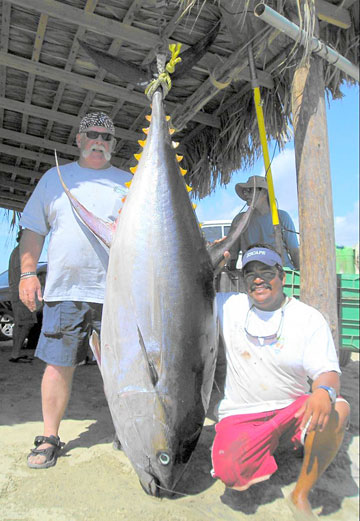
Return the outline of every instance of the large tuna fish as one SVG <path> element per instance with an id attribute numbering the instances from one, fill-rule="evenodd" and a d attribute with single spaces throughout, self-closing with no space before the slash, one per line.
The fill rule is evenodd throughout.
<path id="1" fill-rule="evenodd" d="M 123 449 L 131 461 L 145 490 L 156 495 L 160 486 L 168 490 L 173 490 L 187 463 L 199 437 L 210 398 L 217 352 L 216 317 L 214 306 L 213 267 L 198 225 L 173 148 L 162 104 L 162 94 L 158 90 L 152 99 L 152 118 L 148 136 L 111 246 L 101 333 L 101 370 L 106 394 L 116 431 Z"/>
<path id="2" fill-rule="evenodd" d="M 100 347 L 95 337 L 93 348 L 97 358 L 103 379 L 105 392 L 117 435 L 145 490 L 152 495 L 160 495 L 162 491 L 174 491 L 199 437 L 209 402 L 217 353 L 217 331 L 213 281 L 215 265 L 221 260 L 224 250 L 238 237 L 241 229 L 215 248 L 212 262 L 199 227 L 173 147 L 163 109 L 161 90 L 153 95 L 151 124 L 146 142 L 111 244 L 101 331 Z M 85 209 L 67 192 L 80 217 L 89 224 L 98 237 L 104 236 L 104 242 L 109 243 L 109 227 L 100 222 L 96 231 Z M 244 228 L 249 216 L 241 223 Z"/>

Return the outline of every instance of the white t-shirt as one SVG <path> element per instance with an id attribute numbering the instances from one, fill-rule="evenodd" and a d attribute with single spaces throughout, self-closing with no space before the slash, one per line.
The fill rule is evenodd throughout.
<path id="1" fill-rule="evenodd" d="M 319 311 L 293 298 L 287 300 L 282 308 L 271 312 L 262 311 L 252 306 L 252 302 L 246 294 L 228 293 L 217 293 L 218 314 L 220 325 L 220 333 L 223 337 L 226 359 L 225 398 L 219 403 L 219 419 L 232 415 L 262 412 L 284 408 L 292 403 L 298 397 L 309 391 L 308 377 L 314 380 L 322 373 L 330 371 L 340 372 L 336 351 L 329 327 Z M 263 344 L 251 339 L 245 331 L 245 327 L 251 335 L 269 336 L 279 331 L 279 339 L 271 344 Z"/>
<path id="2" fill-rule="evenodd" d="M 108 255 L 100 243 L 78 218 L 73 210 L 60 182 L 56 168 L 52 168 L 43 175 L 24 209 L 20 222 L 21 226 L 44 236 L 51 232 L 48 248 L 48 267 L 44 297 L 44 301 L 81 301 L 103 303 Z M 115 167 L 99 170 L 80 167 L 76 161 L 60 167 L 63 180 L 71 192 L 86 209 L 104 220 L 113 221 L 117 218 L 126 189 L 123 184 L 131 179 L 132 175 Z"/>

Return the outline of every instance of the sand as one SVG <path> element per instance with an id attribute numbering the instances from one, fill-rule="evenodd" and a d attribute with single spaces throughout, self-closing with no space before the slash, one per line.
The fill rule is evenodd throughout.
<path id="1" fill-rule="evenodd" d="M 159 499 L 147 496 L 143 491 L 125 453 L 112 449 L 113 431 L 111 419 L 103 392 L 100 374 L 96 366 L 80 366 L 76 372 L 71 400 L 59 433 L 66 446 L 55 467 L 45 470 L 33 470 L 26 467 L 26 457 L 36 435 L 42 434 L 42 425 L 40 403 L 40 383 L 43 370 L 43 363 L 35 359 L 32 364 L 13 364 L 8 362 L 12 342 L 0 342 L 0 380 L 1 384 L 0 443 L 2 458 L 0 478 L 0 520 L 5 521 L 86 521 L 193 521 L 198 520 L 255 521 L 294 521 L 284 498 L 293 488 L 302 461 L 293 451 L 283 450 L 276 453 L 279 469 L 269 481 L 257 485 L 245 493 L 233 495 L 224 494 L 224 486 L 210 477 L 210 449 L 214 434 L 214 422 L 207 418 L 200 440 L 179 488 L 182 493 L 175 499 Z M 358 406 L 359 384 L 359 356 L 354 355 L 342 375 L 343 394 L 352 404 L 351 423 L 340 452 L 320 480 L 311 495 L 313 509 L 322 519 L 330 521 L 357 521 L 359 517 L 358 489 L 359 483 L 359 417 Z"/>

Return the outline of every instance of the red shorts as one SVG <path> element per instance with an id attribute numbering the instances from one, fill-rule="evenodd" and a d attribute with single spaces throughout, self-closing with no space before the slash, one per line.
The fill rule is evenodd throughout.
<path id="1" fill-rule="evenodd" d="M 302 445 L 301 440 L 302 431 L 300 430 L 301 418 L 295 418 L 295 413 L 311 395 L 303 395 L 290 405 L 282 409 L 261 413 L 245 414 L 226 417 L 216 425 L 216 434 L 212 449 L 213 477 L 221 479 L 228 487 L 235 487 L 240 490 L 245 490 L 252 484 L 268 479 L 278 468 L 273 454 L 278 446 L 280 437 L 286 438 L 294 444 L 294 448 L 298 448 Z"/>

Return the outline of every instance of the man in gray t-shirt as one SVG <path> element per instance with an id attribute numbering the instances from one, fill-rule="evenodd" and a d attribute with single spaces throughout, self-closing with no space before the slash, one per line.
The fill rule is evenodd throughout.
<path id="1" fill-rule="evenodd" d="M 251 244 L 262 243 L 270 244 L 275 248 L 275 237 L 270 209 L 268 191 L 266 179 L 260 176 L 251 176 L 246 183 L 239 183 L 235 186 L 235 190 L 238 196 L 250 206 L 253 200 L 254 191 L 255 189 L 254 209 L 248 225 L 238 240 L 230 250 L 230 261 L 227 266 L 231 269 L 235 269 L 239 253 L 247 250 Z M 299 246 L 295 229 L 293 222 L 289 214 L 282 210 L 278 210 L 279 219 L 281 227 L 283 243 L 283 252 L 284 266 L 294 269 L 299 269 L 300 265 L 299 258 Z M 235 216 L 232 222 L 231 228 L 238 225 L 239 222 L 245 214 L 241 212 Z"/>
<path id="2" fill-rule="evenodd" d="M 27 460 L 29 468 L 48 468 L 56 464 L 58 454 L 63 445 L 58 435 L 59 426 L 69 399 L 75 366 L 85 359 L 89 343 L 89 337 L 93 330 L 99 332 L 104 295 L 107 260 L 101 245 L 76 216 L 60 182 L 56 169 L 52 168 L 43 175 L 24 209 L 20 223 L 24 229 L 20 244 L 21 270 L 19 293 L 22 302 L 33 312 L 38 302 L 44 300 L 43 325 L 35 355 L 46 363 L 42 384 L 42 407 L 44 423 L 44 434 L 35 438 L 35 447 L 29 455 Z M 104 112 L 93 112 L 82 118 L 76 139 L 80 154 L 79 160 L 61 167 L 62 177 L 70 192 L 94 215 L 110 222 L 116 219 L 126 192 L 125 183 L 130 180 L 131 175 L 112 166 L 110 160 L 115 147 L 115 128 L 113 122 Z M 36 272 L 36 268 L 43 246 L 45 237 L 49 234 L 47 279 L 43 296 Z"/>

